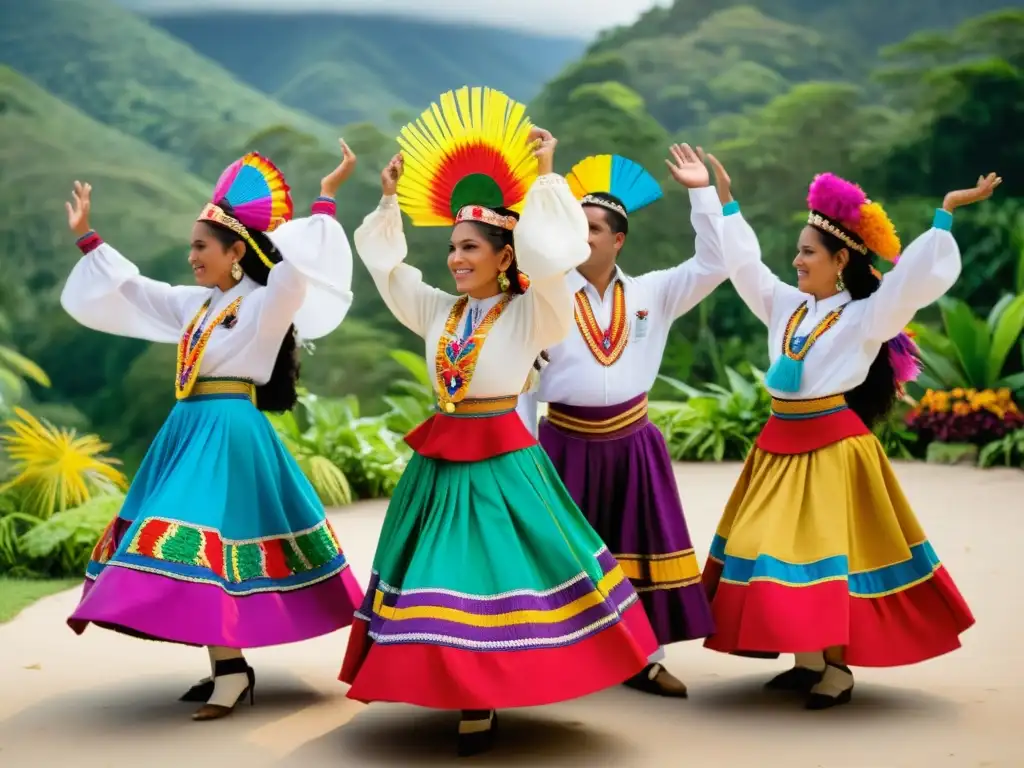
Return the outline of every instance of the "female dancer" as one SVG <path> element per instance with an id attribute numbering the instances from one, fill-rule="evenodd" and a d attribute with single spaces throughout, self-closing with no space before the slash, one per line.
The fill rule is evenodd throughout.
<path id="1" fill-rule="evenodd" d="M 382 202 L 355 233 L 356 248 L 389 308 L 404 325 L 423 338 L 436 383 L 439 412 L 405 438 L 415 452 L 389 504 L 365 602 L 356 617 L 341 674 L 356 700 L 401 702 L 460 711 L 459 753 L 466 756 L 491 746 L 498 708 L 532 706 L 575 698 L 622 682 L 642 669 L 658 645 L 631 584 L 566 491 L 549 459 L 514 410 L 539 351 L 562 340 L 573 326 L 573 302 L 565 275 L 588 257 L 587 219 L 564 179 L 551 171 L 556 140 L 548 132 L 529 128 L 520 106 L 488 88 L 442 95 L 441 104 L 403 132 L 402 149 L 382 172 Z M 459 298 L 425 284 L 419 271 L 408 264 L 398 201 L 416 224 L 453 224 L 447 261 Z"/>
<path id="2" fill-rule="evenodd" d="M 730 276 L 744 302 L 769 329 L 771 366 L 764 381 L 772 396 L 772 414 L 749 456 L 717 529 L 704 573 L 717 631 L 705 644 L 717 651 L 773 657 L 781 653 L 795 653 L 796 666 L 767 683 L 769 688 L 806 693 L 808 709 L 823 709 L 850 701 L 855 680 L 848 665 L 885 667 L 912 664 L 952 651 L 975 619 L 920 527 L 870 426 L 892 408 L 899 386 L 917 374 L 916 349 L 902 331 L 917 310 L 940 298 L 953 285 L 961 269 L 959 250 L 949 230 L 955 208 L 988 198 L 1001 180 L 993 174 L 979 179 L 976 188 L 947 193 L 931 228 L 902 253 L 895 229 L 879 204 L 869 201 L 859 187 L 830 174 L 818 175 L 810 186 L 808 223 L 800 235 L 796 258 L 797 288 L 781 282 L 761 261 L 758 240 L 730 196 L 728 175 L 712 157 L 725 213 L 725 257 Z M 883 279 L 871 266 L 872 254 L 898 263 Z"/>
<path id="3" fill-rule="evenodd" d="M 208 647 L 213 678 L 193 688 L 182 699 L 207 702 L 192 716 L 198 721 L 225 717 L 247 693 L 252 701 L 255 676 L 239 649 L 295 642 L 347 627 L 363 596 L 314 491 L 260 411 L 287 411 L 295 404 L 298 369 L 296 334 L 315 339 L 337 328 L 351 304 L 351 253 L 345 233 L 335 219 L 335 192 L 353 170 L 356 157 L 342 144 L 344 161 L 324 179 L 311 218 L 293 220 L 290 190 L 278 169 L 255 152 L 227 167 L 193 228 L 189 259 L 198 287 L 173 286 L 140 277 L 138 269 L 90 230 L 91 186 L 76 182 L 67 217 L 83 255 L 71 274 L 60 299 L 65 310 L 81 324 L 103 332 L 179 345 L 175 390 L 178 401 L 152 444 L 117 516 L 100 539 L 88 565 L 83 596 L 68 624 L 80 634 L 89 622 L 139 637 Z"/>

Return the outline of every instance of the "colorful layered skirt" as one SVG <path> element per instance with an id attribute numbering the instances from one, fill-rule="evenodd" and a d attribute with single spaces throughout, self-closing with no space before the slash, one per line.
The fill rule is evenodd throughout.
<path id="1" fill-rule="evenodd" d="M 648 418 L 646 394 L 620 404 L 595 408 L 549 403 L 547 417 L 540 423 L 540 441 L 576 504 L 616 558 L 638 594 L 661 645 L 708 636 L 714 627 L 698 564 L 689 533 L 665 440 Z"/>
<path id="2" fill-rule="evenodd" d="M 770 656 L 782 653 L 812 652 L 843 645 L 848 665 L 882 667 L 914 664 L 959 648 L 959 635 L 975 622 L 970 610 L 938 557 L 906 500 L 880 443 L 839 395 L 809 401 L 772 400 L 772 415 L 748 457 L 718 527 L 704 571 L 704 580 L 717 629 L 705 646 L 722 652 Z"/>
<path id="3" fill-rule="evenodd" d="M 540 705 L 575 698 L 621 683 L 642 670 L 658 645 L 636 593 L 625 574 L 576 506 L 547 457 L 515 413 L 516 397 L 461 402 L 454 414 L 437 414 L 405 437 L 415 452 L 389 504 L 374 562 L 370 587 L 352 630 L 340 678 L 351 685 L 348 696 L 359 701 L 401 702 L 441 709 L 496 709 Z"/>
<path id="4" fill-rule="evenodd" d="M 80 634 L 90 622 L 131 635 L 186 644 L 246 648 L 290 643 L 326 634 L 349 625 L 363 595 L 313 488 L 279 439 L 267 419 L 253 404 L 254 390 L 248 381 L 200 380 L 191 397 L 177 403 L 149 449 L 119 512 L 99 541 L 88 564 L 83 595 L 68 624 Z"/>

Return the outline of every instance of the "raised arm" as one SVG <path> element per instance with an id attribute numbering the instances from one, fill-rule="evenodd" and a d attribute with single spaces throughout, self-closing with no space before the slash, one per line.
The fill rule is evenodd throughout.
<path id="1" fill-rule="evenodd" d="M 731 181 L 723 166 L 714 155 L 708 154 L 707 158 L 715 172 L 716 187 L 724 216 L 723 229 L 723 257 L 729 277 L 742 300 L 762 323 L 770 325 L 774 307 L 780 299 L 789 303 L 797 303 L 802 295 L 796 288 L 781 281 L 763 262 L 758 238 L 741 214 L 739 205 L 731 194 Z"/>
<path id="2" fill-rule="evenodd" d="M 76 181 L 73 194 L 74 202 L 67 204 L 69 226 L 77 238 L 77 244 L 83 254 L 66 281 L 60 300 L 64 310 L 83 326 L 105 333 L 163 343 L 178 343 L 183 326 L 209 294 L 209 290 L 196 286 L 174 286 L 142 277 L 135 265 L 106 243 L 90 228 L 91 186 Z"/>
<path id="3" fill-rule="evenodd" d="M 691 206 L 691 223 L 696 235 L 694 256 L 675 267 L 648 273 L 639 277 L 638 281 L 651 285 L 658 299 L 662 314 L 675 319 L 683 315 L 703 300 L 728 277 L 723 255 L 724 227 L 722 208 L 715 190 L 709 185 L 710 178 L 707 168 L 700 157 L 687 144 L 671 147 L 672 161 L 666 161 L 676 182 L 688 189 Z"/>
<path id="4" fill-rule="evenodd" d="M 340 141 L 343 159 L 336 169 L 322 179 L 320 195 L 312 206 L 311 216 L 287 222 L 268 235 L 283 259 L 271 269 L 259 323 L 260 332 L 278 342 L 292 322 L 300 334 L 305 339 L 321 338 L 338 327 L 351 307 L 352 255 L 346 234 L 335 218 L 336 210 L 335 198 L 337 191 L 354 170 L 357 159 L 345 143 Z"/>
<path id="5" fill-rule="evenodd" d="M 434 316 L 454 300 L 453 296 L 424 283 L 421 271 L 403 262 L 408 254 L 401 215 L 396 195 L 396 184 L 405 169 L 402 154 L 396 154 L 382 172 L 382 197 L 377 209 L 367 215 L 354 235 L 356 251 L 369 271 L 384 302 L 399 322 L 421 337 L 425 336 L 430 323 Z"/>
<path id="6" fill-rule="evenodd" d="M 947 194 L 942 207 L 936 210 L 932 228 L 913 241 L 905 250 L 892 270 L 886 274 L 876 292 L 866 299 L 868 306 L 864 322 L 867 338 L 881 342 L 894 338 L 910 322 L 917 311 L 940 298 L 953 286 L 961 271 L 961 261 L 959 247 L 950 232 L 955 208 L 989 198 L 1003 180 L 993 172 L 986 177 L 979 177 L 977 185 L 971 189 L 954 191 Z"/>
<path id="7" fill-rule="evenodd" d="M 557 141 L 549 132 L 535 127 L 529 136 L 536 144 L 535 155 L 538 159 L 538 176 L 527 194 L 520 220 L 514 231 L 516 258 L 520 270 L 528 275 L 531 286 L 523 298 L 529 302 L 531 309 L 528 328 L 524 329 L 531 343 L 543 349 L 558 343 L 569 334 L 574 322 L 573 294 L 566 281 L 567 273 L 587 260 L 589 254 L 587 217 L 563 177 L 553 173 L 553 154 Z"/>

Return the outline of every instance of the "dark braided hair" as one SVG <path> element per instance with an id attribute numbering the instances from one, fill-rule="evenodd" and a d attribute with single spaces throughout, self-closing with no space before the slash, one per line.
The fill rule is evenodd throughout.
<path id="1" fill-rule="evenodd" d="M 898 390 L 886 340 L 882 345 L 863 382 L 845 394 L 847 404 L 869 428 L 888 414 L 896 402 Z M 851 257 L 842 272 L 842 280 L 853 301 L 864 299 L 875 293 L 882 281 L 871 269 L 871 252 L 865 255 L 850 248 L 833 234 L 814 228 L 823 246 L 833 255 L 846 248 Z M 857 244 L 864 244 L 854 233 L 846 232 Z"/>
<path id="2" fill-rule="evenodd" d="M 265 384 L 256 386 L 256 405 L 259 410 L 271 412 L 285 412 L 291 410 L 297 402 L 297 385 L 300 369 L 295 326 L 291 324 L 282 341 L 270 378 Z M 270 269 L 243 238 L 233 231 L 215 222 L 204 221 L 213 236 L 225 250 L 240 242 L 245 246 L 245 252 L 239 264 L 245 274 L 260 285 L 266 286 L 270 275 Z M 281 261 L 281 255 L 265 233 L 249 230 L 249 234 L 267 258 L 275 264 Z M 225 199 L 215 203 L 230 216 L 234 216 L 233 208 Z"/>

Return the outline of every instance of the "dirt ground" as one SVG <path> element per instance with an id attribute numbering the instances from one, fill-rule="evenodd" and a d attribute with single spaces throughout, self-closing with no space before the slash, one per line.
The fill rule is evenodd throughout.
<path id="1" fill-rule="evenodd" d="M 1024 472 L 900 463 L 897 472 L 936 549 L 978 618 L 958 652 L 920 665 L 892 670 L 856 670 L 857 688 L 851 705 L 826 712 L 804 712 L 799 701 L 764 693 L 760 685 L 786 663 L 725 657 L 691 643 L 669 647 L 666 664 L 690 685 L 689 701 L 660 699 L 619 687 L 579 700 L 542 708 L 504 712 L 497 749 L 469 762 L 480 765 L 587 766 L 735 765 L 798 768 L 1024 767 L 1024 613 L 1018 605 L 1024 565 L 1019 548 L 1024 495 Z M 251 651 L 247 656 L 257 671 L 256 707 L 243 706 L 228 720 L 197 724 L 189 720 L 193 705 L 177 703 L 177 696 L 209 670 L 205 651 L 131 639 L 92 627 L 79 638 L 64 623 L 79 597 L 76 590 L 42 600 L 0 629 L 0 766 L 215 766 L 431 766 L 458 763 L 454 756 L 455 715 L 395 705 L 365 707 L 345 699 L 345 686 L 336 681 L 348 630 L 303 644 Z M 739 465 L 678 465 L 677 474 L 693 536 L 702 562 L 719 514 L 739 472 Z M 361 581 L 366 582 L 385 504 L 371 501 L 333 513 L 331 518 Z"/>

